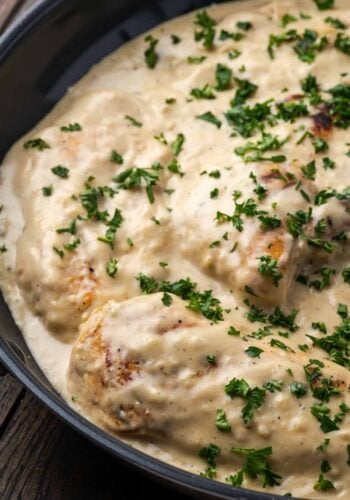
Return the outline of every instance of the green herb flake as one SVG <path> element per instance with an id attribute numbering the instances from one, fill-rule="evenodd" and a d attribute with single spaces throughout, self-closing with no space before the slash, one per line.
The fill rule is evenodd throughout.
<path id="1" fill-rule="evenodd" d="M 221 91 L 229 89 L 231 85 L 232 77 L 232 71 L 228 66 L 219 63 L 216 68 L 216 70 L 215 77 L 217 82 L 216 89 L 216 90 Z"/>
<path id="2" fill-rule="evenodd" d="M 237 453 L 243 455 L 245 458 L 245 463 L 242 469 L 237 472 L 234 476 L 230 476 L 227 480 L 233 485 L 240 486 L 242 483 L 244 474 L 253 479 L 257 477 L 261 479 L 263 487 L 270 486 L 268 487 L 279 485 L 282 478 L 271 470 L 271 466 L 268 461 L 268 456 L 272 455 L 272 447 L 268 447 L 259 449 L 253 449 L 235 447 L 231 449 L 231 453 Z"/>
<path id="3" fill-rule="evenodd" d="M 297 21 L 298 19 L 292 15 L 288 14 L 283 15 L 281 19 L 281 24 L 284 29 L 288 24 L 289 24 Z"/>
<path id="4" fill-rule="evenodd" d="M 171 295 L 169 293 L 165 292 L 162 297 L 162 303 L 167 307 L 169 307 L 172 303 L 173 299 Z"/>
<path id="5" fill-rule="evenodd" d="M 131 125 L 132 125 L 139 128 L 142 127 L 142 123 L 133 117 L 129 115 L 125 115 L 125 119 L 129 121 Z"/>
<path id="6" fill-rule="evenodd" d="M 149 43 L 149 47 L 145 50 L 144 54 L 144 58 L 147 66 L 151 69 L 154 69 L 159 59 L 159 56 L 156 51 L 156 47 L 159 41 L 159 40 L 155 39 L 152 35 L 149 35 L 145 37 L 145 42 Z"/>
<path id="7" fill-rule="evenodd" d="M 176 138 L 171 144 L 171 148 L 174 155 L 176 157 L 179 155 L 182 150 L 184 142 L 185 142 L 185 138 L 184 134 L 180 133 L 178 133 Z"/>
<path id="8" fill-rule="evenodd" d="M 50 149 L 50 146 L 47 142 L 40 138 L 35 138 L 37 139 L 32 139 L 25 142 L 23 146 L 25 150 L 32 149 L 37 149 L 40 151 L 42 151 L 46 149 Z"/>
<path id="9" fill-rule="evenodd" d="M 187 61 L 189 64 L 193 64 L 195 65 L 200 64 L 206 60 L 208 58 L 205 56 L 188 56 Z"/>
<path id="10" fill-rule="evenodd" d="M 231 427 L 228 423 L 225 411 L 222 409 L 218 409 L 216 413 L 216 426 L 219 431 L 224 432 L 231 432 Z"/>
<path id="11" fill-rule="evenodd" d="M 278 287 L 279 281 L 283 278 L 283 274 L 279 271 L 278 263 L 276 259 L 268 255 L 264 255 L 266 256 L 259 257 L 260 263 L 258 269 L 259 273 L 263 276 L 270 277 L 274 286 Z"/>
<path id="12" fill-rule="evenodd" d="M 51 169 L 52 173 L 59 177 L 63 179 L 67 179 L 69 176 L 69 174 L 70 170 L 66 167 L 59 165 L 56 166 L 52 168 Z"/>
<path id="13" fill-rule="evenodd" d="M 51 184 L 50 186 L 46 186 L 42 187 L 42 190 L 43 196 L 48 197 L 52 195 L 53 193 L 53 187 Z"/>
<path id="14" fill-rule="evenodd" d="M 304 383 L 300 382 L 294 382 L 289 385 L 290 392 L 298 399 L 306 395 L 308 391 L 307 387 Z"/>
<path id="15" fill-rule="evenodd" d="M 181 43 L 181 38 L 177 35 L 175 34 L 171 34 L 171 40 L 173 45 L 177 45 L 177 44 Z"/>
<path id="16" fill-rule="evenodd" d="M 313 0 L 316 5 L 317 5 L 318 9 L 322 11 L 330 9 L 334 7 L 335 0 Z"/>
<path id="17" fill-rule="evenodd" d="M 335 489 L 334 484 L 329 480 L 324 477 L 323 474 L 320 474 L 320 475 L 317 482 L 314 485 L 314 489 L 317 491 L 327 491 Z"/>
<path id="18" fill-rule="evenodd" d="M 210 111 L 208 111 L 200 115 L 197 115 L 196 118 L 210 123 L 214 125 L 218 128 L 220 128 L 222 124 L 222 122 Z"/>
<path id="19" fill-rule="evenodd" d="M 195 23 L 200 29 L 195 29 L 194 37 L 195 41 L 201 41 L 206 49 L 211 49 L 214 43 L 215 33 L 216 31 L 214 27 L 216 25 L 216 21 L 208 15 L 207 10 L 202 11 L 197 13 L 195 19 Z"/>
<path id="20" fill-rule="evenodd" d="M 279 380 L 269 380 L 263 384 L 264 389 L 265 389 L 270 392 L 273 393 L 276 391 L 281 391 L 283 386 L 283 381 Z"/>
<path id="21" fill-rule="evenodd" d="M 347 27 L 345 23 L 338 19 L 330 16 L 328 16 L 325 20 L 325 22 L 329 24 L 336 29 L 344 30 L 348 28 Z"/>
<path id="22" fill-rule="evenodd" d="M 108 275 L 112 278 L 113 278 L 116 276 L 118 269 L 118 260 L 114 258 L 112 258 L 107 262 L 106 267 L 106 271 Z"/>
<path id="23" fill-rule="evenodd" d="M 249 346 L 244 352 L 250 357 L 255 358 L 260 358 L 261 353 L 264 352 L 263 349 L 261 349 L 257 347 L 253 346 Z"/>
<path id="24" fill-rule="evenodd" d="M 63 132 L 75 132 L 80 131 L 82 130 L 82 126 L 78 123 L 72 123 L 67 126 L 63 126 L 59 129 Z"/>
<path id="25" fill-rule="evenodd" d="M 112 162 L 120 165 L 123 164 L 124 161 L 122 155 L 121 155 L 114 149 L 113 149 L 110 156 L 110 161 Z"/>

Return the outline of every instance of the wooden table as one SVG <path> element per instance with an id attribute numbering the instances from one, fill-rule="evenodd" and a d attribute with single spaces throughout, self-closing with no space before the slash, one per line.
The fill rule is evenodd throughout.
<path id="1" fill-rule="evenodd" d="M 26 390 L 22 385 L 0 367 L 0 500 L 7 500 L 110 500 L 130 500 L 162 496 L 168 500 L 179 500 L 184 497 L 154 482 L 135 471 L 126 467 L 83 438 L 63 423 Z M 14 20 L 17 15 L 34 2 L 34 0 L 0 0 L 0 33 Z"/>

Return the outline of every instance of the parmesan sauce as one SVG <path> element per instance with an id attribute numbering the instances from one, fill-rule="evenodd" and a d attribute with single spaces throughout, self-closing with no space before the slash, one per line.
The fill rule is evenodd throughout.
<path id="1" fill-rule="evenodd" d="M 264 160 L 244 161 L 255 149 L 239 155 L 235 150 L 262 138 L 258 129 L 249 137 L 241 137 L 224 116 L 244 79 L 258 86 L 242 104 L 307 102 L 300 84 L 311 72 L 324 92 L 340 83 L 349 85 L 349 56 L 333 46 L 339 30 L 324 19 L 329 15 L 350 26 L 350 11 L 347 0 L 336 0 L 336 8 L 321 12 L 311 0 L 248 0 L 215 5 L 206 10 L 215 23 L 216 36 L 213 47 L 208 49 L 193 34 L 201 30 L 193 12 L 152 29 L 158 61 L 153 69 L 146 64 L 144 52 L 150 45 L 144 35 L 126 44 L 93 68 L 42 121 L 10 150 L 1 167 L 0 203 L 0 244 L 8 249 L 0 254 L 1 290 L 32 353 L 49 380 L 67 402 L 87 418 L 114 432 L 99 420 L 93 404 L 83 404 L 67 383 L 67 373 L 78 366 L 70 354 L 83 324 L 90 325 L 96 311 L 113 300 L 106 314 L 118 310 L 118 304 L 133 312 L 108 326 L 105 341 L 113 344 L 113 332 L 127 327 L 135 344 L 144 324 L 153 324 L 144 302 L 130 302 L 141 295 L 138 273 L 171 282 L 189 277 L 199 291 L 212 290 L 212 296 L 220 300 L 224 321 L 213 326 L 209 320 L 201 318 L 191 344 L 187 345 L 188 332 L 179 334 L 188 354 L 178 354 L 177 362 L 191 364 L 202 333 L 207 342 L 198 352 L 227 357 L 232 340 L 232 355 L 217 376 L 210 372 L 208 386 L 216 389 L 202 394 L 221 405 L 237 405 L 230 415 L 242 434 L 224 435 L 215 428 L 215 404 L 202 423 L 200 411 L 188 401 L 188 426 L 198 426 L 194 447 L 175 445 L 171 439 L 117 435 L 149 454 L 198 474 L 207 467 L 197 452 L 209 443 L 208 436 L 228 450 L 222 463 L 218 460 L 217 479 L 222 480 L 237 471 L 243 460 L 229 462 L 230 446 L 252 447 L 273 446 L 273 470 L 282 474 L 281 486 L 266 486 L 267 491 L 317 498 L 349 498 L 350 490 L 346 445 L 349 441 L 349 417 L 345 415 L 339 430 L 324 434 L 308 408 L 322 402 L 309 395 L 299 400 L 289 393 L 287 371 L 291 366 L 306 385 L 303 367 L 311 357 L 323 360 L 328 376 L 343 380 L 346 388 L 331 407 L 333 416 L 341 402 L 349 401 L 349 377 L 347 369 L 327 360 L 329 356 L 307 336 L 323 337 L 311 324 L 325 322 L 329 336 L 341 321 L 337 312 L 338 304 L 348 304 L 349 286 L 341 276 L 348 263 L 347 247 L 333 238 L 348 231 L 350 219 L 343 202 L 334 197 L 315 207 L 313 201 L 319 191 L 333 189 L 341 193 L 348 184 L 348 130 L 340 128 L 315 133 L 313 118 L 318 106 L 309 105 L 310 115 L 265 124 L 265 131 L 280 139 L 280 147 L 262 153 Z M 249 373 L 255 373 L 250 383 L 261 387 L 266 380 L 278 377 L 284 381 L 284 391 L 266 395 L 271 401 L 258 409 L 247 431 L 240 418 L 241 400 L 227 398 L 223 388 L 233 376 L 249 380 Z M 271 313 L 277 305 L 287 314 L 298 309 L 296 332 L 280 326 L 272 334 L 289 348 L 271 347 L 271 336 L 257 340 L 245 336 L 265 325 L 247 320 L 248 301 Z M 289 234 L 284 223 L 289 214 L 313 206 L 311 230 L 320 220 L 333 221 L 321 236 L 338 246 L 331 254 Z M 300 60 L 291 43 L 276 44 L 272 60 L 267 51 L 270 35 L 284 33 L 291 28 L 302 34 L 307 28 L 330 40 L 310 64 Z M 216 213 L 232 215 L 236 204 L 251 198 L 256 201 L 259 210 L 283 222 L 282 227 L 264 230 L 258 217 L 242 214 L 242 230 Z M 119 174 L 134 166 L 158 177 L 147 193 L 144 177 L 140 187 L 123 188 Z M 315 489 L 324 455 L 314 449 L 329 437 L 331 470 L 324 474 L 334 485 L 330 490 Z M 257 269 L 263 254 L 275 259 L 282 275 L 277 286 Z M 305 461 L 299 456 L 300 471 L 278 466 L 285 449 L 298 458 L 298 446 L 305 446 Z M 216 68 L 221 64 L 233 71 L 227 88 L 219 89 Z M 119 213 L 122 217 L 115 232 L 115 242 L 108 242 L 108 221 Z M 276 403 L 281 420 L 290 418 L 289 430 L 267 417 Z M 261 371 L 258 357 L 253 360 L 244 351 L 251 345 L 263 348 Z M 317 176 L 303 175 L 302 167 L 316 160 Z M 314 137 L 326 139 L 328 152 L 315 151 Z M 212 98 L 197 98 L 193 89 L 202 89 L 209 84 Z M 236 340 L 226 334 L 230 325 L 240 326 L 241 338 Z M 320 290 L 323 268 L 331 268 L 330 283 Z M 173 344 L 164 337 L 160 345 L 164 356 L 170 355 Z M 262 483 L 246 476 L 242 486 L 261 489 Z M 330 157 L 337 167 L 325 169 L 321 166 L 323 157 Z M 93 214 L 93 198 L 108 216 Z M 258 200 L 256 186 L 261 183 L 269 192 Z M 280 21 L 287 13 L 295 19 L 283 29 Z M 48 146 L 41 149 L 27 142 L 40 138 Z M 295 277 L 307 274 L 312 285 L 306 286 Z M 238 21 L 251 22 L 252 28 L 237 29 Z M 239 40 L 233 36 L 219 36 L 221 31 L 245 35 Z M 68 173 L 54 174 L 53 167 L 67 167 Z M 180 382 L 174 396 L 179 400 L 184 397 Z M 78 130 L 61 130 L 72 124 L 80 124 Z M 111 262 L 118 266 L 114 273 L 105 267 Z M 274 155 L 285 155 L 283 162 L 271 160 Z M 141 387 L 140 400 L 148 400 Z M 139 353 L 145 339 L 140 334 Z M 45 197 L 43 187 L 53 192 Z M 306 130 L 312 133 L 300 141 Z M 309 202 L 300 192 L 307 192 Z"/>

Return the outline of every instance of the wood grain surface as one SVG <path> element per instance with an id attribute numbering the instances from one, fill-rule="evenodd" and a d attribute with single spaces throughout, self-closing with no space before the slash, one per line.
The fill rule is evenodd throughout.
<path id="1" fill-rule="evenodd" d="M 36 399 L 17 381 L 0 366 L 0 500 L 129 500 L 158 497 L 170 500 L 179 500 L 185 497 L 153 481 L 121 463 L 79 435 L 63 423 Z M 35 2 L 35 0 L 0 0 L 0 34 L 9 26 L 16 16 Z"/>

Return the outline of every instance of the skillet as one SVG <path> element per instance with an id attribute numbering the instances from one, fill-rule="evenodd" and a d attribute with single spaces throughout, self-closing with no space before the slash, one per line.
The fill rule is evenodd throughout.
<path id="1" fill-rule="evenodd" d="M 92 65 L 130 39 L 166 20 L 194 9 L 203 7 L 209 4 L 208 0 L 55 0 L 39 0 L 34 7 L 25 13 L 0 39 L 0 161 L 15 141 L 35 125 L 61 98 L 69 87 L 87 72 Z M 0 293 L 0 362 L 38 398 L 71 427 L 120 460 L 181 491 L 199 498 L 250 500 L 273 500 L 283 497 L 233 487 L 183 471 L 144 454 L 98 428 L 71 409 L 49 383 L 32 356 Z"/>

